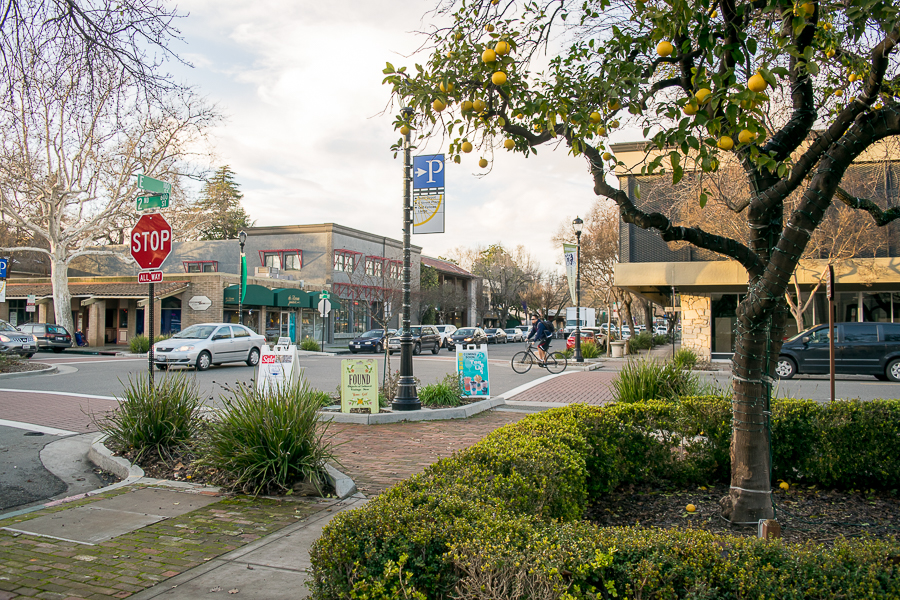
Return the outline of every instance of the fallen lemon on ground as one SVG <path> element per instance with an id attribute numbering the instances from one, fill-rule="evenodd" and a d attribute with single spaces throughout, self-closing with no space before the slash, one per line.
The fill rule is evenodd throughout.
<path id="1" fill-rule="evenodd" d="M 433 109 L 438 112 L 442 111 L 446 108 L 446 104 L 439 99 L 436 99 L 433 103 Z"/>
<path id="2" fill-rule="evenodd" d="M 733 148 L 734 144 L 733 139 L 728 136 L 723 136 L 717 141 L 717 146 L 721 149 L 725 150 L 729 150 Z"/>
<path id="3" fill-rule="evenodd" d="M 486 49 L 482 55 L 482 62 L 487 63 L 495 62 L 497 58 L 494 50 Z"/>
<path id="4" fill-rule="evenodd" d="M 789 490 L 790 485 L 786 482 L 782 482 L 778 485 L 781 489 L 786 491 Z"/>
<path id="5" fill-rule="evenodd" d="M 479 166 L 482 168 L 486 168 L 488 165 L 488 161 L 485 159 L 483 158 L 479 160 Z"/>
<path id="6" fill-rule="evenodd" d="M 468 141 L 464 141 L 461 146 L 461 150 L 465 153 L 469 153 L 473 150 L 473 145 L 469 142 Z"/>
<path id="7" fill-rule="evenodd" d="M 664 57 L 668 57 L 673 53 L 674 49 L 673 45 L 668 41 L 663 41 L 658 44 L 656 49 L 659 56 Z"/>
<path id="8" fill-rule="evenodd" d="M 760 73 L 757 73 L 748 80 L 748 88 L 752 91 L 758 93 L 762 92 L 766 89 L 768 84 Z"/>
<path id="9" fill-rule="evenodd" d="M 696 506 L 693 504 L 688 504 L 686 507 L 686 511 L 690 513 L 692 513 L 696 511 Z"/>
<path id="10" fill-rule="evenodd" d="M 506 139 L 504 142 L 504 146 L 507 150 L 511 150 L 515 148 L 515 144 L 514 140 L 510 139 Z"/>
<path id="11" fill-rule="evenodd" d="M 500 86 L 505 84 L 507 80 L 507 77 L 504 71 L 497 71 L 492 75 L 491 80 L 494 85 Z"/>

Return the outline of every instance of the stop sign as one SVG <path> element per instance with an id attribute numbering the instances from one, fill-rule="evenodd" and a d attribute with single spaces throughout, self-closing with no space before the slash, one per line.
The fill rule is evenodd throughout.
<path id="1" fill-rule="evenodd" d="M 131 232 L 131 255 L 142 269 L 159 269 L 170 253 L 172 244 L 172 228 L 162 215 L 155 213 L 142 215 Z"/>

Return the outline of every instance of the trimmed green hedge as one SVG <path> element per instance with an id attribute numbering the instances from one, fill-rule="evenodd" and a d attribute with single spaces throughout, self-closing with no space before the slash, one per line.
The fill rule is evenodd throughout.
<path id="1" fill-rule="evenodd" d="M 897 547 L 886 542 L 840 543 L 830 549 L 772 543 L 693 532 L 597 527 L 579 520 L 589 497 L 627 483 L 667 479 L 685 483 L 728 481 L 731 401 L 719 398 L 687 398 L 678 403 L 651 402 L 594 407 L 575 405 L 534 415 L 496 431 L 477 444 L 400 483 L 358 510 L 338 514 L 311 550 L 314 597 L 321 599 L 453 598 L 588 598 L 611 597 L 695 598 L 896 597 L 900 592 L 900 570 Z M 779 465 L 798 464 L 810 481 L 824 474 L 841 484 L 851 485 L 848 473 L 834 468 L 864 452 L 873 487 L 895 487 L 898 458 L 887 451 L 897 445 L 898 401 L 822 405 L 785 399 L 773 406 L 773 446 L 784 445 Z M 871 446 L 863 450 L 850 440 L 838 445 L 839 429 L 855 436 L 863 429 Z M 839 453 L 827 459 L 814 459 L 822 452 Z"/>

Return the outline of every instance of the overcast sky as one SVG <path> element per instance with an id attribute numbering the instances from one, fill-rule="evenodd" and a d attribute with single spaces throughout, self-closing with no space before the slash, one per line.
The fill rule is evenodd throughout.
<path id="1" fill-rule="evenodd" d="M 314 1 L 306 0 L 186 0 L 178 8 L 190 16 L 178 22 L 185 42 L 172 48 L 195 66 L 192 70 L 176 69 L 176 74 L 187 79 L 222 110 L 228 120 L 211 135 L 216 155 L 212 166 L 230 165 L 243 192 L 245 208 L 260 226 L 332 222 L 402 240 L 402 186 L 400 158 L 394 159 L 390 147 L 400 136 L 391 126 L 393 111 L 382 115 L 390 97 L 390 87 L 382 85 L 384 62 L 412 66 L 413 58 L 406 58 L 424 39 L 414 32 L 425 28 L 422 18 L 433 4 L 419 0 Z M 478 158 L 473 151 L 460 165 L 448 164 L 446 175 L 447 198 L 445 233 L 412 236 L 426 255 L 440 256 L 457 247 L 502 243 L 509 248 L 523 243 L 544 268 L 554 268 L 562 256 L 551 240 L 560 223 L 586 214 L 594 199 L 585 160 L 569 156 L 562 147 L 528 158 L 500 150 L 488 177 L 476 177 Z M 440 153 L 446 150 L 433 143 L 419 153 Z"/>

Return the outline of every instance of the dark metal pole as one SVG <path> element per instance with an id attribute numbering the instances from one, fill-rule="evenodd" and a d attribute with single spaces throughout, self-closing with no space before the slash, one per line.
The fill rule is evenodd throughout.
<path id="1" fill-rule="evenodd" d="M 828 310 L 829 340 L 829 362 L 830 396 L 831 402 L 835 402 L 835 368 L 834 327 L 834 290 L 835 286 L 833 265 L 828 265 L 827 282 Z M 798 303 L 799 301 L 799 291 L 798 293 Z"/>
<path id="2" fill-rule="evenodd" d="M 149 307 L 149 350 L 148 354 L 149 382 L 152 390 L 154 386 L 154 327 L 155 323 L 154 314 L 154 284 L 151 280 L 149 284 L 148 309 Z"/>
<path id="3" fill-rule="evenodd" d="M 583 363 L 584 359 L 582 355 L 581 345 L 580 324 L 581 293 L 580 284 L 580 241 L 581 231 L 576 231 L 577 245 L 576 280 L 576 318 L 575 361 L 578 363 Z"/>
<path id="4" fill-rule="evenodd" d="M 672 338 L 673 360 L 675 356 L 676 335 L 677 315 L 675 304 L 676 295 L 674 286 L 672 286 L 672 323 L 671 328 Z"/>
<path id="5" fill-rule="evenodd" d="M 411 132 L 407 131 L 404 142 L 403 177 L 403 257 L 402 294 L 401 351 L 400 372 L 397 395 L 392 403 L 392 409 L 399 411 L 421 410 L 421 404 L 418 398 L 413 372 L 412 351 L 412 340 L 410 327 L 411 309 L 410 305 L 411 271 L 411 258 L 410 241 L 412 219 L 411 198 L 411 151 L 410 144 Z M 413 110 L 405 107 L 402 111 L 406 121 L 410 118 Z"/>
<path id="6" fill-rule="evenodd" d="M 243 286 L 244 242 L 242 239 L 240 242 L 240 254 L 239 277 L 239 301 L 238 312 L 239 324 L 243 325 L 242 310 Z"/>

